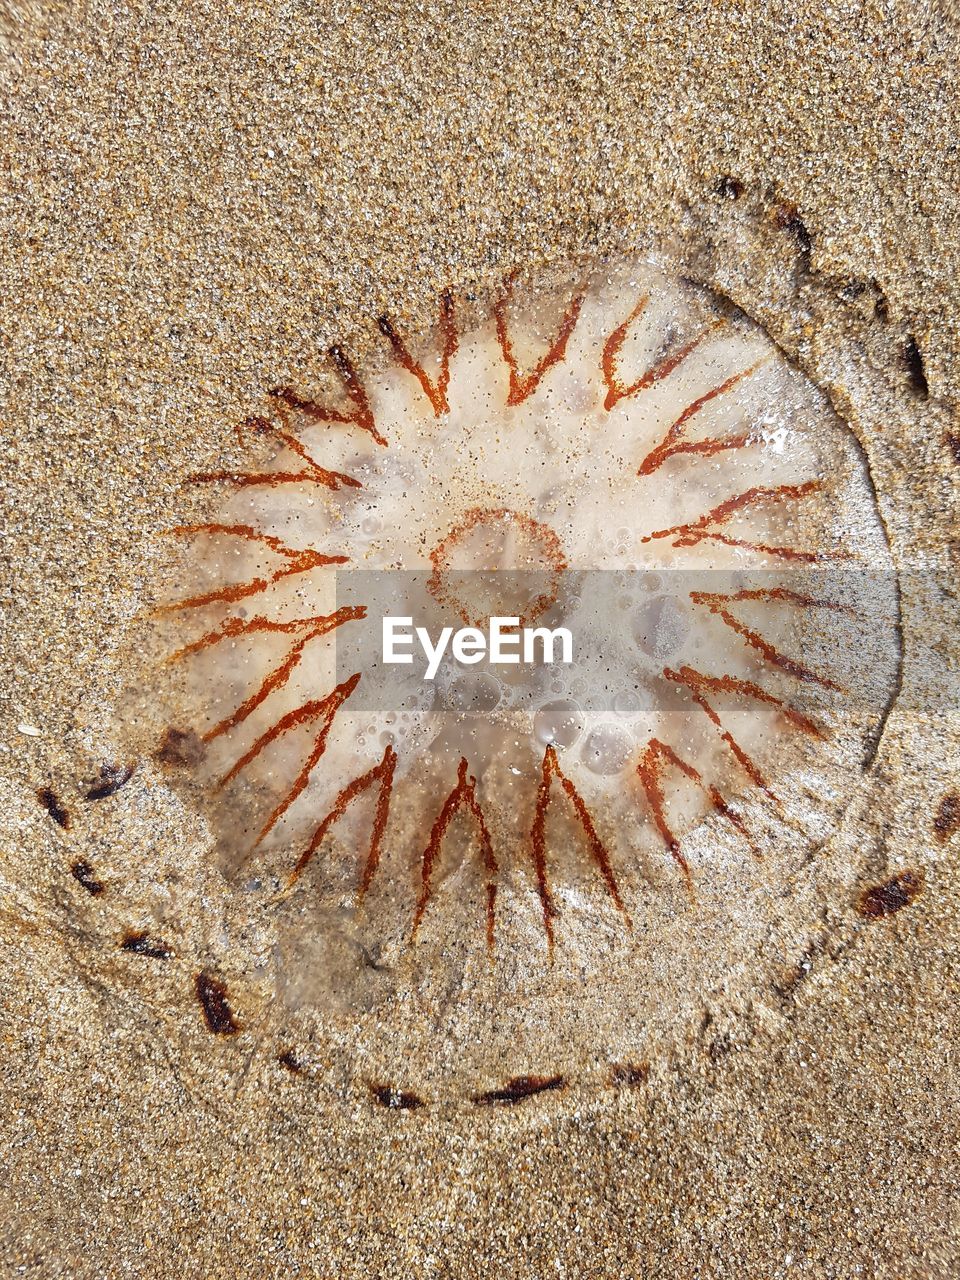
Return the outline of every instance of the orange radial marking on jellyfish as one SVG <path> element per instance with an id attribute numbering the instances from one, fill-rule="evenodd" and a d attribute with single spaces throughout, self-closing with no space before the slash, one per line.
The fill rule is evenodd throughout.
<path id="1" fill-rule="evenodd" d="M 317 615 L 285 622 L 275 621 L 259 615 L 251 619 L 235 617 L 229 618 L 219 627 L 207 633 L 171 654 L 166 662 L 171 663 L 216 644 L 225 639 L 232 639 L 254 633 L 294 634 L 298 631 L 310 629 L 315 636 L 321 636 L 348 622 L 365 618 L 366 611 L 364 606 L 345 606 L 332 615 Z"/>
<path id="2" fill-rule="evenodd" d="M 440 372 L 435 382 L 431 381 L 422 364 L 414 360 L 408 348 L 398 334 L 389 318 L 384 315 L 378 319 L 378 327 L 390 342 L 396 358 L 402 367 L 417 378 L 437 417 L 450 411 L 447 396 L 450 374 L 450 361 L 458 348 L 459 337 L 455 321 L 453 297 L 450 291 L 445 291 L 441 297 L 440 328 L 443 339 L 443 347 L 440 360 Z"/>
<path id="3" fill-rule="evenodd" d="M 358 898 L 361 902 L 379 865 L 382 842 L 388 818 L 397 754 L 393 747 L 388 745 L 380 762 L 365 773 L 351 780 L 339 793 L 331 809 L 316 829 L 307 848 L 300 857 L 288 879 L 287 888 L 292 886 L 310 863 L 331 827 L 343 816 L 350 804 L 372 786 L 378 784 L 378 793 L 367 853 L 358 888 Z"/>
<path id="4" fill-rule="evenodd" d="M 552 778 L 556 777 L 570 801 L 583 831 L 592 857 L 599 869 L 613 901 L 630 926 L 630 917 L 623 902 L 607 852 L 597 833 L 592 819 L 585 803 L 573 783 L 560 769 L 555 747 L 550 745 L 545 748 L 531 837 L 533 859 L 549 949 L 552 953 L 554 942 L 553 921 L 557 913 L 548 877 L 546 843 L 546 814 L 551 795 Z"/>
<path id="5" fill-rule="evenodd" d="M 707 785 L 699 771 L 666 743 L 654 738 L 649 741 L 645 752 L 637 766 L 637 772 L 653 813 L 655 823 L 671 855 L 682 870 L 688 888 L 692 893 L 693 883 L 689 866 L 681 851 L 680 843 L 667 822 L 662 780 L 663 768 L 669 764 L 680 771 L 706 794 L 714 809 L 729 822 L 743 837 L 755 856 L 760 856 L 741 816 L 733 811 L 716 785 Z"/>
<path id="6" fill-rule="evenodd" d="M 742 816 L 730 807 L 725 798 L 716 786 L 710 785 L 707 789 L 710 800 L 715 810 L 731 824 L 742 836 L 757 861 L 763 861 L 763 855 L 757 847 L 750 833 Z"/>
<path id="7" fill-rule="evenodd" d="M 386 445 L 387 441 L 378 431 L 365 389 L 352 363 L 339 345 L 329 348 L 329 354 L 338 371 L 347 393 L 354 406 L 352 413 L 322 405 L 309 398 L 303 397 L 288 387 L 274 388 L 267 393 L 275 399 L 317 421 L 337 423 L 356 426 L 368 432 L 379 445 Z"/>
<path id="8" fill-rule="evenodd" d="M 703 604 L 730 629 L 743 638 L 745 642 L 762 656 L 767 662 L 803 682 L 819 684 L 823 688 L 836 692 L 842 692 L 841 687 L 827 677 L 821 676 L 801 663 L 785 655 L 756 631 L 739 620 L 725 605 L 739 600 L 764 599 L 782 600 L 802 605 L 816 605 L 825 603 L 783 588 L 776 592 L 772 590 L 742 592 L 729 595 L 696 591 L 689 592 L 691 601 L 697 604 Z"/>
<path id="9" fill-rule="evenodd" d="M 643 296 L 625 321 L 613 331 L 605 344 L 601 359 L 601 368 L 607 390 L 603 408 L 609 411 L 619 402 L 649 388 L 669 375 L 716 329 L 725 323 L 722 319 L 712 323 L 706 330 L 652 367 L 630 386 L 625 385 L 618 376 L 616 367 L 618 357 L 625 341 L 630 327 L 644 312 L 649 300 L 649 296 Z"/>
<path id="10" fill-rule="evenodd" d="M 684 666 L 677 670 L 665 667 L 662 673 L 664 678 L 688 687 L 697 703 L 716 727 L 749 778 L 777 804 L 778 800 L 754 762 L 725 727 L 720 716 L 708 700 L 708 693 L 738 695 L 774 707 L 797 729 L 818 738 L 822 736 L 819 729 L 810 719 L 781 699 L 763 689 L 753 682 L 730 676 L 707 676 L 688 666 Z"/>
<path id="11" fill-rule="evenodd" d="M 645 751 L 637 765 L 637 773 L 651 809 L 655 824 L 663 839 L 671 856 L 680 868 L 689 891 L 693 893 L 693 883 L 689 865 L 680 848 L 680 843 L 667 822 L 662 776 L 664 762 L 670 763 L 692 781 L 705 790 L 700 772 L 683 759 L 669 746 L 653 737 L 649 742 Z"/>
<path id="12" fill-rule="evenodd" d="M 202 740 L 207 743 L 240 724 L 275 691 L 285 685 L 291 674 L 297 667 L 307 645 L 313 640 L 328 634 L 347 622 L 364 618 L 367 614 L 363 607 L 342 608 L 335 614 L 289 624 L 270 624 L 264 619 L 253 619 L 252 624 L 243 629 L 247 632 L 268 631 L 284 633 L 306 621 L 314 623 L 301 638 L 297 640 L 285 658 L 263 680 L 257 690 L 232 713 L 202 735 Z M 218 639 L 223 638 L 222 632 L 213 634 Z M 263 627 L 252 625 L 257 623 L 268 623 Z"/>
<path id="13" fill-rule="evenodd" d="M 821 489 L 821 482 L 816 479 L 796 485 L 781 485 L 773 488 L 753 487 L 722 502 L 697 520 L 653 532 L 640 540 L 644 543 L 663 538 L 674 538 L 673 547 L 693 546 L 704 540 L 713 540 L 727 545 L 743 547 L 784 558 L 816 562 L 822 558 L 818 553 L 801 551 L 788 547 L 776 547 L 733 538 L 708 527 L 725 523 L 743 508 L 765 502 L 780 503 L 787 499 L 801 499 Z"/>
<path id="14" fill-rule="evenodd" d="M 718 676 L 707 676 L 685 665 L 677 671 L 665 667 L 663 673 L 665 678 L 686 684 L 693 691 L 706 691 L 720 693 L 740 694 L 777 708 L 797 729 L 816 737 L 822 737 L 821 732 L 814 722 L 784 701 L 753 682 L 728 675 Z"/>
<path id="15" fill-rule="evenodd" d="M 223 470 L 197 473 L 188 477 L 189 483 L 228 483 L 238 487 L 250 487 L 254 486 L 273 487 L 294 483 L 312 483 L 321 485 L 335 491 L 342 487 L 361 488 L 361 482 L 346 473 L 329 470 L 320 466 L 300 441 L 286 427 L 287 420 L 282 408 L 278 404 L 278 412 L 285 424 L 283 428 L 277 427 L 267 419 L 262 417 L 249 418 L 236 429 L 241 438 L 245 430 L 260 434 L 271 433 L 281 440 L 286 446 L 306 463 L 304 470 L 248 473 Z"/>
<path id="16" fill-rule="evenodd" d="M 716 597 L 731 602 L 751 600 L 768 600 L 792 603 L 802 607 L 820 607 L 850 614 L 854 613 L 850 606 L 836 602 L 794 591 L 793 589 L 781 587 L 769 588 L 746 588 L 730 594 Z M 711 593 L 698 593 L 690 593 L 706 597 Z"/>
<path id="17" fill-rule="evenodd" d="M 360 673 L 355 673 L 322 699 L 312 700 L 289 712 L 263 733 L 220 780 L 216 787 L 221 790 L 261 753 L 268 746 L 290 730 L 319 719 L 322 723 L 310 753 L 291 787 L 272 813 L 255 841 L 255 845 L 261 842 L 305 788 L 310 774 L 324 752 L 328 735 L 341 705 L 349 698 L 360 679 Z"/>
<path id="18" fill-rule="evenodd" d="M 167 532 L 175 536 L 195 536 L 199 534 L 234 536 L 259 543 L 287 560 L 288 564 L 267 577 L 256 577 L 245 583 L 229 585 L 204 594 L 154 608 L 156 615 L 187 609 L 201 607 L 214 603 L 234 603 L 261 592 L 282 579 L 328 565 L 346 563 L 349 557 L 341 555 L 329 556 L 308 548 L 298 551 L 288 547 L 279 539 L 255 530 L 252 526 L 206 523 L 175 527 Z"/>
<path id="19" fill-rule="evenodd" d="M 577 322 L 584 299 L 584 294 L 577 295 L 570 304 L 563 318 L 556 338 L 546 353 L 529 374 L 520 374 L 507 328 L 506 307 L 510 300 L 513 288 L 513 276 L 508 281 L 503 294 L 494 307 L 494 316 L 498 338 L 509 373 L 509 388 L 507 402 L 509 406 L 519 405 L 531 395 L 547 372 L 564 358 L 567 344 Z"/>
<path id="20" fill-rule="evenodd" d="M 476 798 L 476 778 L 467 774 L 468 762 L 462 756 L 458 768 L 458 782 L 446 799 L 433 825 L 428 843 L 423 853 L 421 870 L 422 886 L 415 912 L 411 937 L 415 939 L 432 893 L 431 879 L 436 860 L 439 855 L 446 832 L 457 812 L 465 806 L 473 816 L 479 829 L 482 858 L 487 875 L 487 907 L 486 932 L 488 949 L 492 950 L 494 942 L 496 878 L 498 871 L 498 865 L 493 851 L 491 838 L 480 806 Z"/>
<path id="21" fill-rule="evenodd" d="M 686 424 L 708 403 L 750 376 L 771 358 L 767 355 L 747 368 L 736 373 L 689 404 L 670 427 L 664 439 L 645 457 L 638 470 L 638 475 L 648 475 L 658 469 L 667 458 L 680 454 L 690 454 L 710 457 L 720 452 L 744 447 L 751 440 L 748 432 L 725 438 L 716 438 L 693 442 L 682 439 Z"/>

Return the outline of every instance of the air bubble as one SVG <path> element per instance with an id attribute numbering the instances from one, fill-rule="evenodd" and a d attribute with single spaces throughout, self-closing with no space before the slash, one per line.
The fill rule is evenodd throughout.
<path id="1" fill-rule="evenodd" d="M 591 730 L 582 748 L 581 758 L 586 768 L 598 775 L 607 776 L 619 773 L 627 762 L 633 746 L 632 740 L 625 730 L 615 724 L 603 724 Z"/>
<path id="2" fill-rule="evenodd" d="M 638 608 L 632 618 L 634 639 L 641 650 L 653 659 L 664 660 L 677 652 L 686 641 L 690 628 L 688 612 L 675 598 L 661 595 Z"/>
<path id="3" fill-rule="evenodd" d="M 462 714 L 483 715 L 493 712 L 501 702 L 502 694 L 501 686 L 493 676 L 487 673 L 467 673 L 455 678 L 443 691 L 444 700 L 451 709 Z"/>
<path id="4" fill-rule="evenodd" d="M 641 701 L 635 690 L 620 690 L 614 697 L 612 705 L 614 713 L 623 718 L 631 718 L 639 714 L 642 709 Z"/>
<path id="5" fill-rule="evenodd" d="M 539 709 L 534 719 L 534 733 L 537 740 L 543 746 L 553 745 L 563 747 L 569 747 L 577 740 L 583 729 L 583 720 L 580 706 L 573 700 L 558 700 L 546 704 Z"/>

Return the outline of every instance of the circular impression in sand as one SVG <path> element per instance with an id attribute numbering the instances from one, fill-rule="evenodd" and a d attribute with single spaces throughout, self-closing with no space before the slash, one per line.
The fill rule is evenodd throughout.
<path id="1" fill-rule="evenodd" d="M 284 1028 L 303 1063 L 324 1061 L 332 1044 L 359 1074 L 436 1092 L 438 1080 L 487 1082 L 646 1060 L 694 1019 L 708 996 L 742 1002 L 819 916 L 825 895 L 856 878 L 858 849 L 824 848 L 846 808 L 857 801 L 898 671 L 896 588 L 869 477 L 855 441 L 826 400 L 747 318 L 685 281 L 663 261 L 628 261 L 537 282 L 509 279 L 486 306 L 448 292 L 429 334 L 381 317 L 383 359 L 363 369 L 334 347 L 329 387 L 271 387 L 259 412 L 237 427 L 250 463 L 189 478 L 205 492 L 205 519 L 171 527 L 172 570 L 147 623 L 152 660 L 125 712 L 126 731 L 207 820 L 229 912 L 253 924 L 249 979 L 263 993 L 264 1025 Z"/>

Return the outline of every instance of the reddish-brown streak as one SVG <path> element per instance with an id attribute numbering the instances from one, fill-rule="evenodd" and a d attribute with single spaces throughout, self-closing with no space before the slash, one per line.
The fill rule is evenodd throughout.
<path id="1" fill-rule="evenodd" d="M 89 786 L 84 798 L 89 802 L 99 801 L 112 796 L 124 786 L 133 776 L 136 766 L 134 762 L 124 765 L 105 764 L 101 767 L 98 778 Z"/>
<path id="2" fill-rule="evenodd" d="M 696 596 L 704 601 L 710 598 L 720 599 L 732 602 L 755 600 L 779 601 L 795 604 L 802 607 L 818 607 L 827 608 L 837 612 L 843 612 L 853 615 L 854 611 L 850 607 L 841 603 L 807 595 L 784 587 L 741 589 L 735 593 L 723 596 L 717 595 L 711 597 L 709 593 L 691 592 L 691 598 Z"/>
<path id="3" fill-rule="evenodd" d="M 501 1087 L 483 1092 L 472 1097 L 472 1101 L 478 1105 L 514 1105 L 524 1101 L 540 1093 L 562 1089 L 566 1084 L 566 1078 L 560 1074 L 548 1077 L 524 1075 L 511 1078 Z"/>
<path id="4" fill-rule="evenodd" d="M 205 970 L 195 975 L 195 993 L 202 1007 L 207 1027 L 212 1033 L 225 1036 L 237 1034 L 242 1028 L 234 1015 L 229 1003 L 227 990 L 224 984 Z"/>
<path id="5" fill-rule="evenodd" d="M 468 761 L 462 757 L 459 763 L 457 783 L 446 799 L 433 825 L 428 843 L 422 856 L 422 886 L 415 912 L 411 936 L 415 939 L 432 892 L 431 877 L 446 832 L 457 812 L 465 806 L 475 818 L 480 835 L 481 853 L 487 877 L 487 911 L 486 932 L 488 949 L 492 951 L 494 942 L 496 878 L 498 871 L 498 865 L 493 851 L 491 838 L 480 806 L 476 798 L 476 778 L 467 775 Z"/>
<path id="6" fill-rule="evenodd" d="M 363 606 L 342 607 L 333 615 L 316 615 L 287 622 L 276 622 L 259 615 L 251 619 L 229 618 L 218 628 L 206 633 L 195 641 L 174 652 L 166 661 L 173 663 L 226 639 L 234 639 L 244 635 L 265 632 L 277 634 L 290 634 L 311 627 L 311 637 L 321 636 L 348 622 L 365 618 L 367 612 Z"/>
<path id="7" fill-rule="evenodd" d="M 857 906 L 860 913 L 869 918 L 880 918 L 894 914 L 912 903 L 923 888 L 924 878 L 922 871 L 904 870 L 881 883 L 863 890 L 859 896 Z"/>
<path id="8" fill-rule="evenodd" d="M 289 652 L 284 660 L 263 679 L 258 687 L 237 709 L 200 736 L 203 743 L 208 743 L 239 725 L 274 692 L 286 684 L 291 674 L 298 666 L 305 648 L 312 636 L 307 636 L 298 641 Z"/>
<path id="9" fill-rule="evenodd" d="M 732 809 L 717 787 L 712 784 L 708 790 L 709 797 L 714 808 L 736 828 L 750 848 L 757 861 L 762 861 L 763 857 L 750 834 L 741 815 Z"/>
<path id="10" fill-rule="evenodd" d="M 812 721 L 778 698 L 751 682 L 730 676 L 709 677 L 685 665 L 677 671 L 665 667 L 662 674 L 665 678 L 689 688 L 695 700 L 715 726 L 746 774 L 779 808 L 780 803 L 754 762 L 725 727 L 720 717 L 706 697 L 707 692 L 742 695 L 776 707 L 785 718 L 801 731 L 820 737 L 819 731 Z"/>
<path id="11" fill-rule="evenodd" d="M 91 864 L 84 860 L 78 860 L 71 865 L 71 873 L 81 886 L 93 896 L 99 896 L 104 892 L 105 886 L 97 877 Z"/>
<path id="12" fill-rule="evenodd" d="M 682 870 L 688 889 L 693 893 L 693 883 L 689 866 L 681 851 L 679 841 L 667 822 L 661 774 L 664 762 L 671 764 L 704 791 L 717 811 L 731 823 L 753 849 L 753 844 L 740 817 L 733 812 L 717 788 L 705 784 L 700 772 L 681 757 L 667 744 L 653 737 L 637 766 L 637 772 L 653 814 L 655 823 L 671 855 Z"/>
<path id="13" fill-rule="evenodd" d="M 346 412 L 322 405 L 308 398 L 302 397 L 288 387 L 271 389 L 268 393 L 271 397 L 317 421 L 354 425 L 368 432 L 379 445 L 386 446 L 387 440 L 378 432 L 367 395 L 351 361 L 339 346 L 329 348 L 329 354 L 336 367 L 354 407 L 353 412 Z"/>
<path id="14" fill-rule="evenodd" d="M 525 626 L 555 602 L 559 588 L 560 576 L 567 567 L 561 543 L 555 532 L 526 515 L 507 509 L 487 510 L 483 508 L 473 508 L 467 511 L 459 523 L 452 528 L 444 539 L 429 555 L 433 571 L 427 585 L 430 592 L 438 602 L 457 609 L 458 614 L 466 624 L 483 627 L 486 623 L 486 619 L 469 617 L 464 608 L 460 608 L 444 586 L 443 575 L 450 570 L 450 558 L 457 541 L 481 522 L 494 520 L 509 521 L 524 529 L 539 545 L 550 565 L 551 579 L 550 590 L 535 598 L 520 620 L 520 625 Z"/>
<path id="15" fill-rule="evenodd" d="M 388 818 L 397 755 L 392 746 L 388 745 L 380 762 L 365 773 L 355 778 L 341 790 L 329 812 L 316 829 L 309 845 L 299 859 L 288 879 L 288 888 L 293 885 L 312 860 L 329 830 L 343 815 L 353 801 L 375 783 L 380 785 L 372 826 L 368 851 L 358 888 L 358 898 L 362 901 L 379 863 L 382 840 Z"/>
<path id="16" fill-rule="evenodd" d="M 228 619 L 220 629 L 208 633 L 197 641 L 172 655 L 170 661 L 213 644 L 225 638 L 260 632 L 285 633 L 309 627 L 308 632 L 295 643 L 283 661 L 266 676 L 256 691 L 233 712 L 204 734 L 201 740 L 208 743 L 241 723 L 276 690 L 284 686 L 299 663 L 306 646 L 312 641 L 328 634 L 347 622 L 364 618 L 367 612 L 363 606 L 343 607 L 332 615 L 323 615 L 286 623 L 274 623 L 260 616 L 248 621 L 238 618 Z"/>
<path id="17" fill-rule="evenodd" d="M 685 453 L 710 457 L 719 452 L 744 447 L 751 437 L 746 433 L 725 439 L 712 439 L 695 442 L 680 441 L 687 422 L 696 415 L 703 406 L 754 373 L 759 368 L 768 361 L 770 357 L 764 357 L 747 368 L 735 374 L 692 402 L 672 424 L 662 442 L 651 451 L 641 464 L 638 471 L 638 475 L 650 475 L 669 457 Z"/>
<path id="18" fill-rule="evenodd" d="M 749 778 L 775 802 L 779 803 L 757 766 L 724 726 L 720 717 L 703 694 L 702 687 L 719 678 L 705 677 L 688 667 L 682 667 L 678 673 L 664 667 L 663 676 L 691 689 L 694 699 L 720 732 L 721 737 L 727 744 Z M 738 682 L 745 685 L 748 682 Z M 747 686 L 752 689 L 756 686 Z"/>
<path id="19" fill-rule="evenodd" d="M 545 750 L 531 836 L 532 852 L 549 949 L 552 955 L 554 942 L 553 921 L 557 913 L 550 887 L 546 859 L 545 829 L 547 808 L 550 800 L 552 778 L 556 777 L 570 800 L 585 835 L 591 855 L 599 868 L 612 899 L 630 927 L 630 917 L 625 907 L 605 848 L 600 840 L 586 805 L 573 783 L 560 769 L 555 748 L 550 744 Z"/>
<path id="20" fill-rule="evenodd" d="M 194 732 L 181 730 L 170 725 L 163 735 L 154 753 L 154 759 L 162 765 L 175 767 L 192 766 L 198 764 L 203 755 L 203 744 Z"/>
<path id="21" fill-rule="evenodd" d="M 337 483 L 347 487 L 362 488 L 361 482 L 354 477 L 338 472 L 331 472 L 320 466 L 304 444 L 296 436 L 291 428 L 289 415 L 282 403 L 277 403 L 276 412 L 282 423 L 282 427 L 277 427 L 266 419 L 257 419 L 254 423 L 254 429 L 260 431 L 266 430 L 275 435 L 297 456 L 305 463 L 308 470 L 324 484 L 328 483 L 327 477 L 334 479 Z M 252 425 L 249 420 L 245 426 Z M 240 427 L 238 434 L 243 431 Z"/>
<path id="22" fill-rule="evenodd" d="M 188 477 L 189 483 L 229 482 L 238 487 L 260 486 L 275 487 L 290 483 L 317 483 L 336 491 L 342 486 L 357 488 L 362 487 L 359 481 L 344 473 L 327 470 L 318 464 L 303 445 L 288 428 L 288 420 L 282 406 L 278 404 L 277 411 L 285 426 L 281 429 L 263 417 L 250 418 L 235 429 L 242 440 L 244 431 L 252 431 L 258 434 L 270 433 L 278 437 L 286 446 L 306 463 L 306 469 L 299 472 L 283 472 L 243 473 L 224 471 L 197 473 Z"/>
<path id="23" fill-rule="evenodd" d="M 152 937 L 145 931 L 128 931 L 124 936 L 120 944 L 120 950 L 148 958 L 161 959 L 168 959 L 173 954 L 171 948 L 165 943 Z"/>
<path id="24" fill-rule="evenodd" d="M 169 533 L 176 536 L 194 536 L 201 533 L 212 535 L 235 536 L 260 543 L 288 560 L 287 566 L 277 570 L 267 578 L 254 578 L 246 583 L 230 585 L 205 594 L 157 607 L 153 613 L 160 614 L 205 606 L 214 603 L 234 603 L 264 591 L 270 586 L 285 578 L 331 564 L 347 563 L 348 556 L 328 556 L 308 548 L 298 551 L 288 547 L 278 538 L 258 532 L 250 526 L 207 523 L 174 527 Z"/>
<path id="25" fill-rule="evenodd" d="M 768 591 L 750 591 L 729 595 L 691 591 L 690 598 L 694 603 L 703 604 L 728 627 L 740 636 L 768 662 L 803 682 L 819 684 L 823 688 L 836 692 L 841 691 L 839 686 L 827 677 L 818 675 L 802 664 L 786 656 L 758 633 L 740 622 L 724 605 L 739 600 L 772 598 L 810 605 L 821 605 L 832 608 L 837 606 L 782 589 L 772 589 Z"/>
<path id="26" fill-rule="evenodd" d="M 257 756 L 265 747 L 276 740 L 289 730 L 318 719 L 323 722 L 307 760 L 287 794 L 275 808 L 255 841 L 255 845 L 260 843 L 305 788 L 310 774 L 325 750 L 326 740 L 340 706 L 349 698 L 360 679 L 360 673 L 355 674 L 339 685 L 323 699 L 312 700 L 288 713 L 261 735 L 249 749 L 217 784 L 218 788 L 223 788 Z"/>
<path id="27" fill-rule="evenodd" d="M 278 487 L 285 484 L 301 483 L 318 483 L 334 491 L 343 486 L 359 488 L 361 483 L 344 473 L 326 471 L 320 468 L 298 472 L 246 473 L 223 471 L 191 474 L 188 478 L 188 483 L 229 483 L 239 488 L 256 486 L 269 487 Z"/>
<path id="28" fill-rule="evenodd" d="M 439 375 L 435 383 L 431 381 L 422 365 L 414 359 L 387 316 L 380 317 L 377 325 L 390 342 L 396 358 L 403 368 L 417 378 L 437 417 L 449 411 L 447 396 L 450 373 L 450 360 L 457 351 L 459 338 L 455 322 L 453 298 L 449 291 L 445 291 L 441 297 L 440 324 L 443 341 Z"/>
<path id="29" fill-rule="evenodd" d="M 68 830 L 71 825 L 71 815 L 51 788 L 43 787 L 36 792 L 37 798 L 54 822 L 64 830 Z"/>
<path id="30" fill-rule="evenodd" d="M 708 539 L 734 546 L 740 546 L 786 558 L 816 562 L 820 557 L 815 553 L 802 552 L 788 547 L 772 547 L 734 539 L 709 529 L 710 524 L 723 524 L 744 507 L 767 501 L 778 503 L 786 499 L 799 499 L 820 490 L 822 484 L 817 479 L 797 485 L 782 485 L 775 488 L 753 487 L 719 504 L 697 520 L 654 532 L 641 538 L 643 543 L 666 537 L 674 538 L 673 547 L 696 545 L 701 540 Z"/>
<path id="31" fill-rule="evenodd" d="M 790 559 L 805 563 L 818 563 L 826 557 L 816 552 L 807 552 L 788 547 L 764 544 L 742 539 L 736 539 L 718 532 L 710 531 L 674 543 L 674 546 L 691 546 L 705 540 L 728 546 L 745 549 L 757 553 L 776 556 L 785 559 Z M 833 553 L 830 558 L 835 559 L 847 558 L 841 553 Z"/>
<path id="32" fill-rule="evenodd" d="M 663 669 L 664 678 L 686 685 L 695 695 L 705 689 L 711 692 L 741 694 L 777 708 L 789 721 L 802 731 L 816 737 L 821 737 L 820 731 L 810 719 L 782 700 L 769 693 L 753 682 L 728 675 L 718 676 L 707 676 L 687 666 L 683 666 L 677 671 L 667 668 Z"/>
<path id="33" fill-rule="evenodd" d="M 601 359 L 601 368 L 607 388 L 604 407 L 608 411 L 623 399 L 631 397 L 661 381 L 677 368 L 714 330 L 723 325 L 724 320 L 717 320 L 702 333 L 646 372 L 638 380 L 628 387 L 620 381 L 616 371 L 616 360 L 626 339 L 628 328 L 644 311 L 649 299 L 644 295 L 624 322 L 613 331 L 605 344 Z"/>
<path id="34" fill-rule="evenodd" d="M 944 843 L 960 829 L 960 794 L 953 792 L 948 792 L 942 797 L 934 817 L 933 825 L 935 834 L 940 842 Z"/>
<path id="35" fill-rule="evenodd" d="M 650 1072 L 650 1063 L 646 1061 L 635 1063 L 626 1062 L 612 1065 L 609 1076 L 609 1083 L 611 1087 L 640 1087 L 648 1081 Z"/>
<path id="36" fill-rule="evenodd" d="M 422 1108 L 425 1104 L 422 1098 L 414 1092 L 402 1090 L 390 1085 L 370 1084 L 369 1088 L 372 1096 L 378 1104 L 388 1109 L 415 1110 Z"/>
<path id="37" fill-rule="evenodd" d="M 516 406 L 528 398 L 537 387 L 546 373 L 564 358 L 566 347 L 577 321 L 584 299 L 582 294 L 575 297 L 565 313 L 556 338 L 547 352 L 528 375 L 522 375 L 519 371 L 507 329 L 506 308 L 512 295 L 513 277 L 508 280 L 504 293 L 495 306 L 494 315 L 499 343 L 509 372 L 509 387 L 507 402 L 508 406 Z"/>
<path id="38" fill-rule="evenodd" d="M 613 331 L 605 344 L 601 358 L 601 366 L 604 380 L 608 388 L 604 408 L 610 410 L 621 396 L 617 389 L 621 385 L 616 377 L 615 362 L 625 340 L 629 328 L 644 312 L 649 302 L 649 295 L 643 295 L 625 321 Z"/>

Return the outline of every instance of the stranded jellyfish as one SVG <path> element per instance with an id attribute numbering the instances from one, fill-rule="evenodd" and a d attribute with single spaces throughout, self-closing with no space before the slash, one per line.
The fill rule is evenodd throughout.
<path id="1" fill-rule="evenodd" d="M 227 883 L 254 885 L 277 926 L 280 967 L 288 976 L 297 946 L 322 948 L 324 974 L 337 968 L 329 938 L 344 937 L 387 967 L 424 952 L 518 970 L 567 946 L 618 955 L 663 985 L 665 957 L 680 946 L 716 957 L 757 944 L 771 900 L 787 891 L 850 798 L 876 740 L 896 666 L 895 604 L 886 545 L 861 454 L 828 402 L 747 318 L 656 262 L 636 261 L 582 271 L 540 286 L 511 278 L 483 305 L 446 292 L 432 333 L 414 334 L 389 315 L 378 320 L 382 357 L 362 369 L 340 347 L 330 350 L 330 385 L 270 387 L 258 412 L 237 428 L 251 461 L 190 477 L 203 491 L 205 518 L 170 529 L 175 571 L 149 622 L 159 660 L 134 719 L 159 765 L 207 814 Z M 495 614 L 573 635 L 570 662 L 443 661 L 429 681 L 418 662 L 388 667 L 379 648 L 384 616 L 411 618 L 429 631 L 484 626 Z M 696 911 L 699 941 L 682 940 Z"/>

